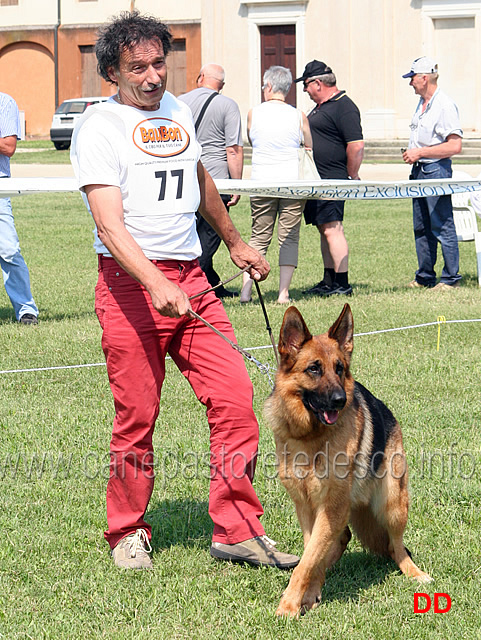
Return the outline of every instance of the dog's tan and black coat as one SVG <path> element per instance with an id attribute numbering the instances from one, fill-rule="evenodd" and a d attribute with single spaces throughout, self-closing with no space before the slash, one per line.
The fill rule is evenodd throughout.
<path id="1" fill-rule="evenodd" d="M 286 311 L 281 329 L 279 343 L 280 363 L 273 392 L 266 401 L 265 412 L 275 437 L 280 479 L 294 501 L 304 540 L 304 553 L 279 604 L 277 615 L 297 616 L 319 603 L 326 570 L 340 558 L 351 538 L 350 525 L 364 546 L 375 553 L 391 556 L 403 573 L 423 583 L 431 579 L 414 564 L 402 541 L 408 515 L 407 467 L 400 426 L 389 409 L 353 378 L 349 369 L 353 347 L 353 317 L 348 304 L 326 334 L 312 336 L 298 310 L 292 306 Z"/>

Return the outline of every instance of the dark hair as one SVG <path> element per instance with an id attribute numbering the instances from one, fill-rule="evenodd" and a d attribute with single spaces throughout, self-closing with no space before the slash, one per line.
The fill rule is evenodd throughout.
<path id="1" fill-rule="evenodd" d="M 172 49 L 172 36 L 167 26 L 155 17 L 145 15 L 141 15 L 139 11 L 135 10 L 131 12 L 122 12 L 99 30 L 95 49 L 98 73 L 108 82 L 113 83 L 108 73 L 109 67 L 118 71 L 122 52 L 142 42 L 154 40 L 158 40 L 162 45 L 165 57 Z"/>

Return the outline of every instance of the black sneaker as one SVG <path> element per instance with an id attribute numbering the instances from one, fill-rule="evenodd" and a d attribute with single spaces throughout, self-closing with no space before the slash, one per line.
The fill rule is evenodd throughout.
<path id="1" fill-rule="evenodd" d="M 231 291 L 227 289 L 224 287 L 219 287 L 218 289 L 214 289 L 214 292 L 218 298 L 222 299 L 223 298 L 234 298 L 239 296 L 238 292 Z"/>
<path id="2" fill-rule="evenodd" d="M 322 297 L 329 297 L 333 295 L 340 295 L 351 296 L 353 292 L 352 286 L 350 285 L 344 287 L 336 283 L 335 283 L 330 287 L 317 294 Z"/>
<path id="3" fill-rule="evenodd" d="M 37 317 L 33 314 L 29 313 L 25 313 L 20 317 L 19 322 L 20 323 L 26 325 L 37 325 L 38 321 Z"/>
<path id="4" fill-rule="evenodd" d="M 321 292 L 325 291 L 331 288 L 330 287 L 327 283 L 323 280 L 318 283 L 312 287 L 301 292 L 305 295 L 321 295 Z"/>

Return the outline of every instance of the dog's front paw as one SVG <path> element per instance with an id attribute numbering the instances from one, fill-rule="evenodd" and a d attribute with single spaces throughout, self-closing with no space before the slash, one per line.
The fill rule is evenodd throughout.
<path id="1" fill-rule="evenodd" d="M 307 591 L 302 601 L 301 610 L 301 615 L 311 610 L 316 608 L 320 604 L 321 600 L 321 591 L 319 587 Z"/>
<path id="2" fill-rule="evenodd" d="M 428 574 L 424 572 L 420 572 L 419 575 L 415 576 L 415 579 L 420 583 L 428 583 L 433 582 L 433 578 Z"/>
<path id="3" fill-rule="evenodd" d="M 281 617 L 287 617 L 294 618 L 298 619 L 301 613 L 301 609 L 300 605 L 293 601 L 283 596 L 278 607 L 276 611 L 276 616 Z"/>

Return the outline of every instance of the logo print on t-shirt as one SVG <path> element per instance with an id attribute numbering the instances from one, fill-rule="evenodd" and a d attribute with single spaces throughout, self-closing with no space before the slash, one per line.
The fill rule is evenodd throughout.
<path id="1" fill-rule="evenodd" d="M 133 134 L 133 142 L 140 150 L 150 155 L 164 158 L 174 156 L 179 154 L 186 150 L 190 143 L 190 139 L 189 135 L 182 125 L 172 120 L 165 118 L 156 117 L 141 121 L 135 128 Z"/>

